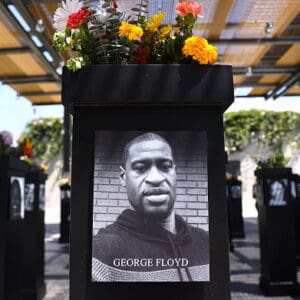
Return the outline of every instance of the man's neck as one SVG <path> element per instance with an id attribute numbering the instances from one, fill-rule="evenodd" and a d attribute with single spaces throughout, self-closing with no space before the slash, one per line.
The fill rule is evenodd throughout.
<path id="1" fill-rule="evenodd" d="M 176 229 L 175 218 L 175 214 L 174 209 L 169 216 L 165 219 L 159 223 L 164 229 L 174 234 L 176 234 Z"/>

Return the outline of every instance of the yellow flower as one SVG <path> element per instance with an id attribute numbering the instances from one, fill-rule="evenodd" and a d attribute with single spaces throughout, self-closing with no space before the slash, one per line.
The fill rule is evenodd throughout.
<path id="1" fill-rule="evenodd" d="M 209 44 L 207 48 L 208 62 L 209 64 L 213 64 L 217 61 L 218 57 L 217 47 L 213 45 Z"/>
<path id="2" fill-rule="evenodd" d="M 187 57 L 190 56 L 195 60 L 199 62 L 199 64 L 211 64 L 216 62 L 217 58 L 217 49 L 215 46 L 208 44 L 207 40 L 201 37 L 195 36 L 194 37 L 190 37 L 185 40 L 182 50 L 183 55 Z"/>
<path id="3" fill-rule="evenodd" d="M 166 15 L 166 13 L 159 13 L 155 15 L 154 15 L 148 19 L 151 21 L 148 23 L 147 28 L 150 32 L 154 32 L 158 30 L 158 27 L 161 26 L 162 22 Z"/>
<path id="4" fill-rule="evenodd" d="M 172 26 L 170 25 L 166 25 L 168 26 L 164 26 L 160 31 L 160 35 L 162 38 L 167 37 L 169 37 L 171 33 L 172 29 Z"/>
<path id="5" fill-rule="evenodd" d="M 41 170 L 45 172 L 48 170 L 48 166 L 42 163 L 40 165 Z"/>
<path id="6" fill-rule="evenodd" d="M 123 21 L 120 27 L 119 28 L 119 35 L 121 36 L 125 36 L 130 40 L 136 40 L 140 39 L 143 35 L 143 31 L 140 27 Z"/>

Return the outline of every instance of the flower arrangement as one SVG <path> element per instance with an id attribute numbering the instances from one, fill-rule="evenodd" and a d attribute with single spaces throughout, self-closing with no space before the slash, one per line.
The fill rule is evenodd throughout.
<path id="1" fill-rule="evenodd" d="M 253 157 L 257 164 L 257 169 L 255 170 L 259 170 L 263 168 L 285 168 L 288 162 L 288 160 L 284 155 L 282 152 L 278 152 L 266 158 L 261 158 Z"/>
<path id="2" fill-rule="evenodd" d="M 33 147 L 32 142 L 27 136 L 19 139 L 17 147 L 12 147 L 13 141 L 13 137 L 11 133 L 7 131 L 1 131 L 0 134 L 0 155 L 8 155 L 19 158 L 24 161 L 25 161 L 32 167 L 36 167 L 40 169 L 41 171 L 45 172 L 49 169 L 47 165 L 42 163 L 38 164 L 33 158 Z"/>
<path id="3" fill-rule="evenodd" d="M 67 68 L 73 71 L 77 70 L 88 64 L 116 63 L 125 64 L 211 64 L 217 62 L 217 48 L 209 43 L 205 38 L 198 36 L 193 36 L 193 28 L 197 20 L 201 16 L 202 4 L 191 0 L 179 2 L 176 6 L 177 15 L 174 24 L 164 24 L 165 12 L 160 12 L 148 18 L 148 1 L 143 0 L 136 6 L 131 8 L 133 15 L 126 16 L 126 14 L 118 9 L 118 1 L 110 0 L 86 1 L 76 0 L 64 0 L 54 15 L 54 27 L 56 31 L 53 37 L 53 43 L 58 52 L 72 51 L 74 55 L 66 63 Z"/>

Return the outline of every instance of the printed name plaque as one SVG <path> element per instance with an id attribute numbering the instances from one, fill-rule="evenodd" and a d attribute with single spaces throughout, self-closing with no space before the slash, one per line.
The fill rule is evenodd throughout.
<path id="1" fill-rule="evenodd" d="M 227 209 L 225 199 L 225 171 L 223 129 L 223 113 L 233 101 L 232 66 L 214 65 L 90 65 L 77 72 L 71 72 L 65 68 L 63 74 L 62 100 L 73 116 L 71 231 L 70 242 L 70 299 L 139 299 L 145 295 L 153 297 L 167 296 L 174 299 L 201 299 L 205 300 L 230 299 L 227 218 Z"/>

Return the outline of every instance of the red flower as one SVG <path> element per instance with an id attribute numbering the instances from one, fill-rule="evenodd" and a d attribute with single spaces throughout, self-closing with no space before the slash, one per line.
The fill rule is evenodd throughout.
<path id="1" fill-rule="evenodd" d="M 87 22 L 86 18 L 90 15 L 90 13 L 87 8 L 82 8 L 84 9 L 81 9 L 75 13 L 71 14 L 68 18 L 68 21 L 66 27 L 72 29 L 77 29 L 80 24 L 85 23 Z"/>
<path id="2" fill-rule="evenodd" d="M 141 46 L 140 45 L 137 49 L 137 56 L 136 54 L 135 59 L 139 62 L 137 63 L 143 64 L 147 64 L 147 59 L 150 53 L 149 49 L 148 48 L 144 48 Z"/>
<path id="3" fill-rule="evenodd" d="M 118 7 L 116 2 L 115 1 L 112 3 L 112 7 L 115 9 L 119 8 Z"/>
<path id="4" fill-rule="evenodd" d="M 27 158 L 32 158 L 32 149 L 31 148 L 27 146 L 23 146 L 22 149 L 23 153 L 27 155 L 29 157 Z"/>

